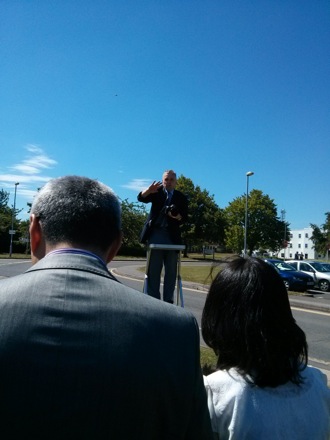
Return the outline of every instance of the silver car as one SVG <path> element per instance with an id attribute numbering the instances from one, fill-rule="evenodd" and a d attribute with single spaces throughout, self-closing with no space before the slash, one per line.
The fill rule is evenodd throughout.
<path id="1" fill-rule="evenodd" d="M 322 263 L 318 261 L 296 260 L 286 260 L 286 262 L 293 266 L 297 270 L 301 271 L 310 275 L 312 275 L 315 281 L 315 287 L 319 288 L 321 291 L 326 292 L 330 290 L 330 272 Z"/>
<path id="2" fill-rule="evenodd" d="M 330 272 L 330 263 L 326 263 L 322 262 L 322 267 L 323 265 L 326 269 L 326 270 Z"/>

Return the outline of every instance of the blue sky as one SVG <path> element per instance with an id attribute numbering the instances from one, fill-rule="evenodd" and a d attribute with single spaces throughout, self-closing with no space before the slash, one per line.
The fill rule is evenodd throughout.
<path id="1" fill-rule="evenodd" d="M 88 175 L 110 185 L 120 198 L 135 201 L 137 192 L 161 176 L 165 169 L 172 168 L 212 194 L 221 209 L 246 192 L 246 172 L 251 170 L 255 173 L 249 180 L 250 189 L 259 189 L 272 198 L 280 211 L 284 210 L 291 229 L 308 227 L 310 223 L 322 224 L 330 207 L 329 187 L 330 131 L 330 4 L 328 0 L 92 0 L 0 0 L 0 152 L 0 188 L 10 192 L 10 204 L 14 204 L 14 184 L 18 181 L 16 206 L 23 209 L 20 218 L 26 218 L 26 203 L 32 200 L 36 190 L 50 178 L 68 174 Z"/>

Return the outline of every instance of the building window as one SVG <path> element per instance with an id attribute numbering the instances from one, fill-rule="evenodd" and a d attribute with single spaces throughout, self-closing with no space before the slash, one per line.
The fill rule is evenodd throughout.
<path id="1" fill-rule="evenodd" d="M 308 244 L 306 242 L 305 247 L 306 248 L 308 248 Z"/>
<path id="2" fill-rule="evenodd" d="M 289 238 L 293 238 L 293 234 L 291 232 L 289 236 L 291 237 Z"/>
<path id="3" fill-rule="evenodd" d="M 298 244 L 298 248 L 300 249 L 301 248 L 301 244 Z"/>
<path id="4" fill-rule="evenodd" d="M 292 253 L 289 254 L 291 260 L 292 257 Z"/>
<path id="5" fill-rule="evenodd" d="M 289 243 L 289 247 L 292 248 L 293 244 L 292 246 L 292 243 Z"/>
<path id="6" fill-rule="evenodd" d="M 301 238 L 301 233 L 299 233 L 298 236 L 298 238 Z"/>
<path id="7" fill-rule="evenodd" d="M 308 238 L 308 233 L 305 233 L 305 238 Z"/>

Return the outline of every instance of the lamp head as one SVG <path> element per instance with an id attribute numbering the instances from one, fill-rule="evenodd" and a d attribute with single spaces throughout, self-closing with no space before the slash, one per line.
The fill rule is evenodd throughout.
<path id="1" fill-rule="evenodd" d="M 254 172 L 250 171 L 246 173 L 247 178 L 248 177 L 254 175 Z"/>

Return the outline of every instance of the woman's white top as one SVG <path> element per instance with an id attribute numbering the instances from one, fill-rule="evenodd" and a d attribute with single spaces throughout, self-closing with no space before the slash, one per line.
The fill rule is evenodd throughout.
<path id="1" fill-rule="evenodd" d="M 275 388 L 268 387 L 262 388 L 247 383 L 241 375 L 234 369 L 227 371 L 220 370 L 208 376 L 204 376 L 204 381 L 208 397 L 208 404 L 214 433 L 218 434 L 220 440 L 329 440 L 330 436 L 330 390 L 327 386 L 327 378 L 319 369 L 308 367 L 301 373 L 305 383 L 298 386 L 290 382 Z"/>

